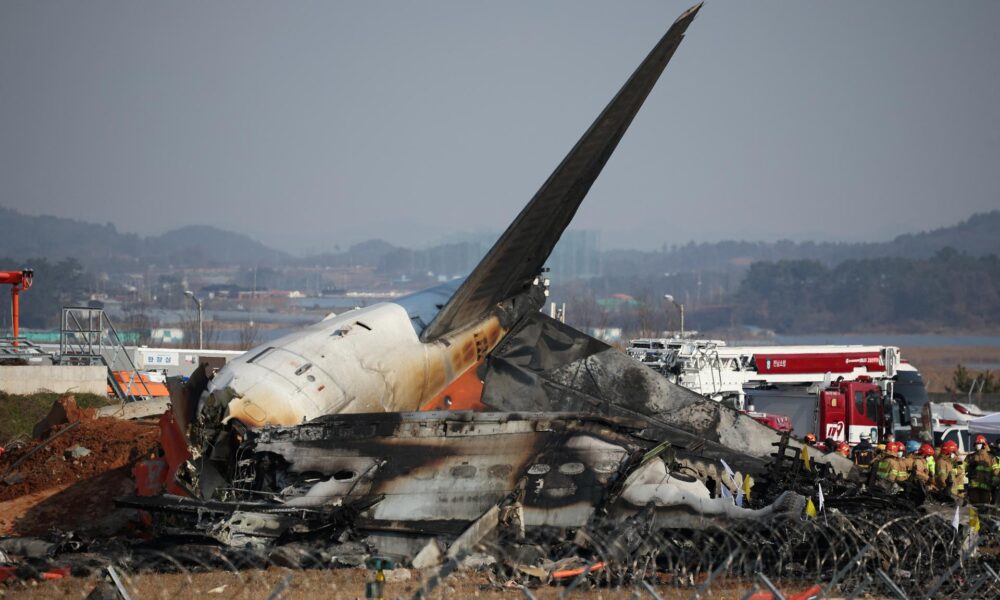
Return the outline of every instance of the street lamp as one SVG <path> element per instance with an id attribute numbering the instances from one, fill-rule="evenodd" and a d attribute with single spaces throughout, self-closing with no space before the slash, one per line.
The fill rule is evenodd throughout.
<path id="1" fill-rule="evenodd" d="M 204 348 L 203 343 L 203 318 L 202 303 L 200 299 L 194 295 L 194 294 L 191 290 L 187 290 L 183 293 L 192 299 L 196 304 L 198 312 L 198 326 L 199 348 L 200 350 Z"/>
<path id="2" fill-rule="evenodd" d="M 680 317 L 680 332 L 682 338 L 684 334 L 684 305 L 676 302 L 673 296 L 669 294 L 665 294 L 664 299 L 671 303 L 678 308 Z"/>

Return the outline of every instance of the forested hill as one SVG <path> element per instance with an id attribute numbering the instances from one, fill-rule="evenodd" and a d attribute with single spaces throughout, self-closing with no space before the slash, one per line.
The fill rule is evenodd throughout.
<path id="1" fill-rule="evenodd" d="M 377 240 L 359 243 L 345 250 L 299 259 L 269 247 L 245 235 L 203 225 L 186 226 L 158 236 L 144 237 L 130 233 L 120 233 L 112 223 L 101 225 L 52 216 L 31 216 L 0 206 L 0 217 L 7 227 L 5 235 L 0 238 L 0 256 L 31 257 L 58 260 L 72 256 L 91 271 L 114 271 L 148 263 L 181 266 L 243 265 L 340 264 L 362 265 L 391 270 L 407 266 L 424 269 L 431 256 L 455 273 L 470 269 L 479 261 L 489 246 L 480 244 L 446 244 L 420 250 L 410 250 Z M 928 258 L 947 246 L 972 257 L 1000 253 L 1000 210 L 974 215 L 959 224 L 919 233 L 901 235 L 890 241 L 861 243 L 771 241 L 767 242 L 726 241 L 667 246 L 658 251 L 612 250 L 601 252 L 602 272 L 622 276 L 661 274 L 665 272 L 744 271 L 752 262 L 809 259 L 831 266 L 846 260 L 883 257 Z"/>
<path id="2" fill-rule="evenodd" d="M 945 248 L 930 258 L 881 258 L 850 260 L 828 267 L 816 261 L 802 260 L 753 263 L 731 301 L 737 306 L 737 321 L 782 332 L 877 331 L 929 331 L 940 330 L 995 331 L 1000 325 L 1000 258 L 995 254 L 977 257 Z"/>
<path id="3" fill-rule="evenodd" d="M 624 275 L 685 271 L 718 271 L 743 270 L 753 262 L 809 259 L 831 266 L 846 260 L 888 257 L 921 259 L 931 257 L 944 248 L 952 248 L 961 253 L 973 256 L 1000 255 L 1000 210 L 974 215 L 959 224 L 918 233 L 901 235 L 887 242 L 853 243 L 826 242 L 821 243 L 781 240 L 770 242 L 729 241 L 668 246 L 658 251 L 612 250 L 603 253 L 603 272 Z"/>
<path id="4" fill-rule="evenodd" d="M 143 237 L 130 233 L 120 233 L 112 223 L 101 225 L 53 216 L 30 216 L 0 205 L 0 219 L 5 226 L 4 236 L 0 236 L 0 256 L 27 258 L 43 258 L 55 261 L 67 258 L 74 258 L 89 269 L 95 271 L 113 270 L 137 264 L 170 264 L 178 266 L 195 266 L 225 264 L 279 264 L 288 260 L 288 255 L 268 247 L 247 236 L 207 226 L 189 226 L 170 231 L 160 236 Z"/>

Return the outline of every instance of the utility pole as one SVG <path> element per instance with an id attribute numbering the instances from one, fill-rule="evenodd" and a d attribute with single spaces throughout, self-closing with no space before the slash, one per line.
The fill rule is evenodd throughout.
<path id="1" fill-rule="evenodd" d="M 684 305 L 680 303 L 676 302 L 673 296 L 669 294 L 665 294 L 664 299 L 671 303 L 678 308 L 680 317 L 680 334 L 683 339 L 684 333 Z"/>
<path id="2" fill-rule="evenodd" d="M 185 295 L 191 298 L 196 304 L 198 312 L 198 328 L 199 350 L 204 350 L 203 339 L 203 312 L 201 299 L 197 298 L 191 290 L 185 290 Z"/>

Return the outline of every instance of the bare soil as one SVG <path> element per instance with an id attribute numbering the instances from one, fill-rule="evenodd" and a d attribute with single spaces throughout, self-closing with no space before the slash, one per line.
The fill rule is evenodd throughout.
<path id="1" fill-rule="evenodd" d="M 266 598 L 287 578 L 287 587 L 280 597 L 284 600 L 323 598 L 342 599 L 365 599 L 365 582 L 370 575 L 366 569 L 298 570 L 271 568 L 235 573 L 219 571 L 188 574 L 154 574 L 125 576 L 125 584 L 133 598 L 151 599 L 158 598 L 167 599 L 196 597 L 205 599 L 226 598 L 253 600 Z M 491 582 L 486 574 L 472 571 L 455 574 L 447 578 L 428 597 L 434 599 L 466 598 L 499 599 L 521 599 L 527 597 L 519 587 L 499 587 Z M 19 582 L 5 588 L 0 585 L 0 598 L 20 599 L 37 597 L 76 599 L 85 598 L 101 581 L 96 578 L 68 578 L 34 584 Z M 422 583 L 422 574 L 416 570 L 400 569 L 390 574 L 385 587 L 385 598 L 412 597 Z M 639 588 L 613 588 L 595 587 L 585 584 L 570 592 L 569 598 L 624 600 L 632 598 Z M 705 596 L 721 600 L 742 598 L 749 587 L 743 582 L 720 582 Z M 665 600 L 689 599 L 696 588 L 659 585 L 654 589 Z M 557 600 L 566 591 L 564 586 L 541 585 L 530 590 L 538 600 Z M 404 581 L 391 581 L 401 573 L 409 578 Z M 786 590 L 792 593 L 803 590 L 801 585 Z"/>
<path id="2" fill-rule="evenodd" d="M 0 482 L 0 503 L 51 488 L 66 486 L 130 464 L 142 457 L 154 447 L 159 436 L 159 428 L 154 424 L 105 418 L 89 421 L 84 421 L 37 452 L 14 470 L 23 480 L 10 486 Z M 13 451 L 7 452 L 0 456 L 0 475 L 4 474 L 21 457 L 41 443 L 37 440 Z M 89 455 L 76 458 L 67 456 L 67 450 L 75 446 L 81 446 L 90 451 Z"/>

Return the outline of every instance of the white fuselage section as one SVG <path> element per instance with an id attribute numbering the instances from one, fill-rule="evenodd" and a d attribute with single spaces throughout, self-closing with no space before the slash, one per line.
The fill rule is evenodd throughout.
<path id="1" fill-rule="evenodd" d="M 298 424 L 325 414 L 417 410 L 463 373 L 478 363 L 499 341 L 504 333 L 496 317 L 490 316 L 429 343 L 420 342 L 412 314 L 399 303 L 385 302 L 330 317 L 310 327 L 253 349 L 224 366 L 211 381 L 201 404 L 217 402 L 229 407 L 225 420 L 236 419 L 249 426 Z"/>

